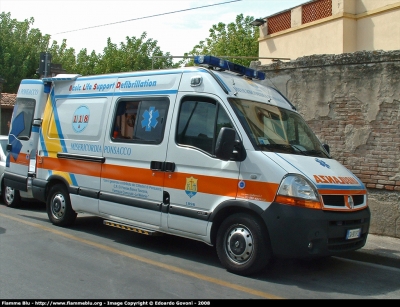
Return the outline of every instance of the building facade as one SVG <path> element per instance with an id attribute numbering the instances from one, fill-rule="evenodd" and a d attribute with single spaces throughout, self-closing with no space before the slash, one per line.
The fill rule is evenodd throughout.
<path id="1" fill-rule="evenodd" d="M 305 3 L 297 7 L 263 18 L 264 23 L 260 26 L 259 49 L 259 57 L 288 58 L 294 60 L 299 57 L 317 54 L 334 54 L 351 53 L 359 51 L 365 51 L 382 50 L 387 51 L 400 49 L 400 0 L 313 0 Z M 269 64 L 272 60 L 264 59 L 261 64 Z"/>

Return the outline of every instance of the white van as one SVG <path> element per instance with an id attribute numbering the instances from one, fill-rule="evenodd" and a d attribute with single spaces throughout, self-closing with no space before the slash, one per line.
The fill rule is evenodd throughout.
<path id="1" fill-rule="evenodd" d="M 329 147 L 321 143 L 291 103 L 276 89 L 263 85 L 264 73 L 211 56 L 197 56 L 194 61 L 199 66 L 165 70 L 143 71 L 92 76 L 64 75 L 38 80 L 22 80 L 13 116 L 8 148 L 9 152 L 5 176 L 6 184 L 46 203 L 48 216 L 53 224 L 61 226 L 72 225 L 78 213 L 84 212 L 102 217 L 105 224 L 146 234 L 169 234 L 197 240 L 215 246 L 222 265 L 231 272 L 248 275 L 264 270 L 272 257 L 291 258 L 321 258 L 359 249 L 365 245 L 370 225 L 370 213 L 365 186 L 355 175 L 330 156 Z M 29 167 L 32 158 L 36 163 L 34 169 Z"/>

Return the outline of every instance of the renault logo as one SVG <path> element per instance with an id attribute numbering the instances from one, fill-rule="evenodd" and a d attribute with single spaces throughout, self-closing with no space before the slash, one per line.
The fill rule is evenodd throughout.
<path id="1" fill-rule="evenodd" d="M 353 208 L 354 210 L 354 202 L 352 196 L 348 195 L 350 196 L 347 196 L 347 200 L 348 204 L 352 210 Z"/>

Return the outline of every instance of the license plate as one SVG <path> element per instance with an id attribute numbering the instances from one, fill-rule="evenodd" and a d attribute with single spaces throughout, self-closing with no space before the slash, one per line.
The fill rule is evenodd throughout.
<path id="1" fill-rule="evenodd" d="M 347 240 L 358 238 L 361 236 L 361 228 L 357 228 L 359 229 L 351 229 L 347 230 L 346 239 Z"/>

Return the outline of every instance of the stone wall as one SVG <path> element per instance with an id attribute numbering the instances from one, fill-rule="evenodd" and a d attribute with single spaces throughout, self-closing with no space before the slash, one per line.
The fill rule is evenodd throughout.
<path id="1" fill-rule="evenodd" d="M 323 143 L 330 145 L 331 155 L 358 176 L 368 188 L 369 196 L 369 203 L 372 214 L 370 233 L 400 238 L 400 50 L 386 52 L 382 51 L 360 52 L 336 55 L 315 55 L 302 57 L 288 62 L 279 61 L 269 65 L 257 66 L 257 62 L 251 63 L 258 69 L 265 72 L 267 76 L 264 83 L 276 87 L 293 103 Z"/>

